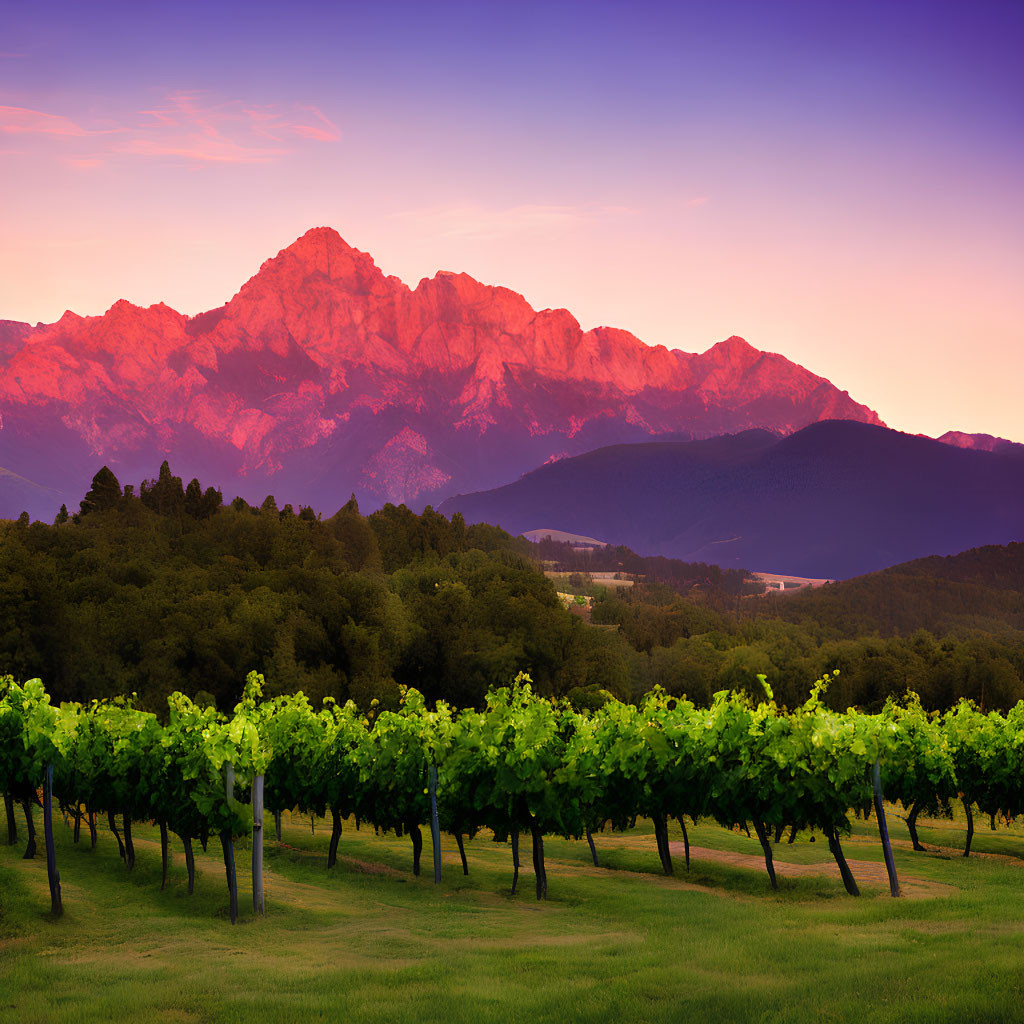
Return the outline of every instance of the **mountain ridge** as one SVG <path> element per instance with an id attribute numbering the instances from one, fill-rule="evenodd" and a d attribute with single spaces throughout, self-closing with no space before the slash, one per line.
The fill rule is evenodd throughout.
<path id="1" fill-rule="evenodd" d="M 652 442 L 612 446 L 542 467 L 501 488 L 450 498 L 439 507 L 444 514 L 462 513 L 467 522 L 490 521 L 515 534 L 543 525 L 624 545 L 643 555 L 659 555 L 814 578 L 844 579 L 928 555 L 946 555 L 987 544 L 1003 544 L 1024 537 L 1024 461 L 1012 454 L 978 452 L 868 424 L 846 421 L 821 421 L 780 439 L 760 430 L 695 442 Z"/>
<path id="2" fill-rule="evenodd" d="M 127 478 L 146 476 L 166 457 L 187 474 L 199 473 L 252 499 L 273 490 L 283 498 L 329 508 L 354 492 L 369 502 L 402 501 L 418 506 L 456 491 L 493 486 L 547 461 L 609 443 L 655 437 L 703 437 L 763 426 L 784 435 L 825 417 L 882 423 L 877 414 L 813 372 L 734 336 L 696 354 L 647 345 L 626 330 L 601 326 L 586 331 L 566 309 L 533 309 L 524 297 L 506 288 L 482 284 L 466 274 L 442 271 L 410 288 L 329 228 L 313 228 L 269 260 L 222 306 L 189 317 L 160 302 L 143 308 L 121 298 L 99 317 L 66 312 L 56 323 L 36 326 L 0 321 L 0 463 L 46 486 L 81 492 L 84 454 L 89 476 L 103 462 Z"/>
<path id="3" fill-rule="evenodd" d="M 968 433 L 951 429 L 936 439 L 942 442 L 954 446 L 973 450 L 1006 453 L 1013 452 L 1019 455 L 1024 455 L 1024 444 L 985 433 Z"/>

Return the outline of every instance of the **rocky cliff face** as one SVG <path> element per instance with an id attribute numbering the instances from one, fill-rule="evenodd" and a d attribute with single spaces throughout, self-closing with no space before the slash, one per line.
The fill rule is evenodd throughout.
<path id="1" fill-rule="evenodd" d="M 179 473 L 196 474 L 248 497 L 272 492 L 331 512 L 354 491 L 365 500 L 423 504 L 456 492 L 495 486 L 549 460 L 611 443 L 660 437 L 697 438 L 757 427 L 787 434 L 817 420 L 839 418 L 881 423 L 877 415 L 822 378 L 776 354 L 760 352 L 735 336 L 697 355 L 648 346 L 626 331 L 604 327 L 585 332 L 567 310 L 533 310 L 523 297 L 505 288 L 485 286 L 467 275 L 441 272 L 412 289 L 380 272 L 369 255 L 349 247 L 334 230 L 316 227 L 265 264 L 224 307 L 189 318 L 162 304 L 143 309 L 121 299 L 102 316 L 84 317 L 68 312 L 55 324 L 36 326 L 0 321 L 0 465 L 49 487 L 66 486 L 75 494 L 104 461 L 127 480 L 151 474 L 165 457 Z"/>

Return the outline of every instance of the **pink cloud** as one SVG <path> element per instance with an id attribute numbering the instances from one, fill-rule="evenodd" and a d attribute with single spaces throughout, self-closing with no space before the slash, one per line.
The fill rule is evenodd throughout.
<path id="1" fill-rule="evenodd" d="M 200 94 L 180 92 L 169 96 L 166 107 L 139 111 L 153 120 L 139 124 L 133 129 L 130 137 L 116 147 L 119 152 L 140 156 L 175 157 L 202 163 L 263 163 L 287 152 L 279 147 L 269 148 L 251 138 L 253 119 L 238 103 L 205 104 Z M 258 131 L 257 135 L 266 136 L 266 131 Z"/>
<path id="2" fill-rule="evenodd" d="M 246 106 L 240 101 L 211 102 L 203 93 L 182 91 L 170 94 L 161 106 L 141 111 L 136 123 L 100 131 L 88 130 L 69 117 L 20 107 L 0 106 L 0 132 L 74 138 L 117 136 L 109 140 L 95 139 L 95 153 L 64 156 L 64 162 L 80 170 L 97 165 L 104 154 L 121 154 L 140 157 L 173 157 L 201 164 L 226 164 L 263 163 L 284 157 L 294 151 L 296 138 L 315 143 L 331 143 L 340 140 L 339 129 L 316 107 L 301 105 Z"/>
<path id="3" fill-rule="evenodd" d="M 304 112 L 312 112 L 322 125 L 299 124 L 293 111 L 275 106 L 248 107 L 237 101 L 209 103 L 201 93 L 181 92 L 169 95 L 166 107 L 139 112 L 150 116 L 154 121 L 140 125 L 120 151 L 144 156 L 175 156 L 194 161 L 213 163 L 255 163 L 266 162 L 288 154 L 292 149 L 282 142 L 289 133 L 318 142 L 336 142 L 341 135 L 334 126 L 316 107 L 297 107 Z M 279 144 L 268 147 L 266 139 Z"/>
<path id="4" fill-rule="evenodd" d="M 249 120 L 250 129 L 254 134 L 271 139 L 275 141 L 280 141 L 281 136 L 276 127 L 280 119 L 278 114 L 268 107 L 261 108 L 245 108 L 244 113 Z"/>
<path id="5" fill-rule="evenodd" d="M 154 117 L 154 125 L 141 125 L 140 128 L 160 127 L 158 126 L 171 127 L 175 127 L 178 123 L 168 112 L 156 110 L 142 110 L 138 113 Z"/>
<path id="6" fill-rule="evenodd" d="M 81 137 L 116 133 L 119 129 L 111 129 L 95 131 L 83 128 L 69 118 L 26 108 L 7 106 L 0 106 L 0 131 L 13 134 L 42 134 L 58 136 Z"/>
<path id="7" fill-rule="evenodd" d="M 319 125 L 292 125 L 291 129 L 295 134 L 318 141 L 327 142 L 332 142 L 340 140 L 340 131 L 321 111 L 314 107 L 303 108 L 311 113 L 320 123 Z"/>

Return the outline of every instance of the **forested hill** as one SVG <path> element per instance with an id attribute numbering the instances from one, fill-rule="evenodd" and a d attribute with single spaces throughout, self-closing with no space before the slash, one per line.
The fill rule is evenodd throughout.
<path id="1" fill-rule="evenodd" d="M 916 575 L 928 578 L 975 584 L 990 588 L 1024 593 L 1024 542 L 1017 542 L 1004 545 L 990 545 L 965 551 L 956 555 L 927 557 L 886 569 L 884 575 Z"/>
<path id="2" fill-rule="evenodd" d="M 520 671 L 529 671 L 542 694 L 603 689 L 631 697 L 630 646 L 619 634 L 592 629 L 565 608 L 539 567 L 537 546 L 484 523 L 467 527 L 459 514 L 448 520 L 428 507 L 421 515 L 390 504 L 364 518 L 353 499 L 328 520 L 267 498 L 258 509 L 237 498 L 225 507 L 220 492 L 193 479 L 186 487 L 165 462 L 156 479 L 123 487 L 108 467 L 101 469 L 73 515 L 63 508 L 54 524 L 0 521 L 0 668 L 23 678 L 41 675 L 56 698 L 78 700 L 136 691 L 145 705 L 157 708 L 173 689 L 205 693 L 221 706 L 231 706 L 248 671 L 257 667 L 280 691 L 304 690 L 310 697 L 395 702 L 399 684 L 464 705 L 480 703 L 490 686 L 504 685 Z M 650 566 L 680 590 L 699 591 L 700 599 L 721 607 L 741 585 L 745 574 L 660 559 Z M 635 570 L 646 565 L 624 549 L 615 556 Z"/>
<path id="3" fill-rule="evenodd" d="M 877 634 L 888 636 L 925 629 L 933 633 L 969 630 L 995 632 L 1024 629 L 1024 542 L 980 547 L 952 556 L 935 556 L 918 559 L 879 572 L 796 594 L 767 597 L 772 615 L 850 637 Z"/>
<path id="4" fill-rule="evenodd" d="M 643 576 L 634 586 L 610 590 L 583 577 L 561 577 L 557 588 L 580 594 L 569 610 L 542 571 L 540 554 L 577 572 L 579 551 L 542 549 L 495 527 L 389 505 L 364 518 L 353 499 L 329 519 L 267 499 L 257 508 L 173 476 L 166 463 L 156 479 L 124 488 L 106 468 L 97 474 L 77 513 L 62 512 L 55 524 L 0 521 L 0 669 L 23 679 L 41 676 L 56 700 L 82 700 L 136 692 L 141 706 L 158 709 L 174 689 L 231 708 L 252 668 L 266 674 L 269 694 L 302 690 L 310 697 L 396 705 L 402 684 L 462 706 L 481 705 L 488 690 L 529 671 L 540 694 L 568 697 L 579 706 L 595 706 L 609 694 L 633 701 L 656 685 L 704 704 L 721 688 L 763 693 L 756 675 L 765 673 L 782 705 L 802 703 L 816 677 L 841 669 L 827 699 L 836 707 L 878 708 L 888 694 L 917 689 L 927 707 L 947 707 L 962 695 L 1003 708 L 1024 697 L 1024 628 L 1020 614 L 1020 545 L 979 550 L 951 559 L 928 559 L 805 595 L 751 596 L 741 573 L 719 573 L 714 566 L 637 558 L 626 549 L 601 549 L 589 567 L 617 568 Z"/>
<path id="5" fill-rule="evenodd" d="M 489 686 L 506 683 L 523 669 L 534 674 L 543 693 L 563 693 L 579 685 L 609 685 L 601 671 L 622 662 L 601 649 L 617 637 L 589 629 L 562 606 L 550 582 L 517 550 L 530 547 L 493 528 L 391 506 L 364 518 L 352 501 L 327 520 L 320 520 L 308 509 L 278 508 L 272 497 L 256 509 L 239 500 L 224 507 L 217 492 L 193 481 L 186 489 L 165 464 L 157 480 L 123 490 L 109 469 L 98 473 L 79 513 L 52 524 L 0 521 L 0 666 L 21 678 L 42 677 L 55 698 L 81 700 L 136 691 L 144 707 L 159 708 L 174 689 L 203 694 L 225 708 L 235 703 L 248 670 L 264 671 L 272 692 L 303 690 L 313 699 L 396 702 L 399 684 L 414 684 L 432 699 L 442 697 L 466 705 L 481 701 Z"/>

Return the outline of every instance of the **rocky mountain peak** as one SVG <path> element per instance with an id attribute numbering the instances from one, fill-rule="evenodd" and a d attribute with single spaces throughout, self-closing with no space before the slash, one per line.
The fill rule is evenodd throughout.
<path id="1" fill-rule="evenodd" d="M 88 451 L 114 468 L 141 465 L 149 472 L 166 457 L 188 466 L 202 465 L 211 481 L 259 499 L 272 489 L 283 500 L 329 507 L 355 490 L 361 501 L 436 501 L 448 494 L 502 484 L 556 455 L 577 454 L 602 444 L 677 436 L 707 437 L 756 427 L 786 434 L 826 417 L 880 423 L 876 414 L 810 371 L 733 336 L 698 355 L 647 345 L 627 331 L 605 327 L 585 331 L 568 309 L 534 309 L 521 294 L 459 273 L 441 271 L 411 290 L 329 227 L 316 227 L 268 260 L 225 306 L 187 318 L 161 303 L 144 309 L 122 298 L 101 316 L 81 317 L 69 312 L 55 325 L 0 324 L 0 410 L 5 426 L 5 466 L 34 471 L 44 462 L 66 485 L 78 474 L 87 485 L 96 466 L 62 465 L 54 453 Z"/>

